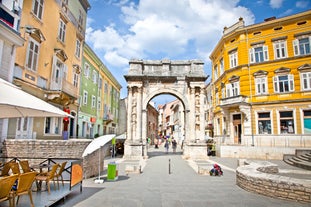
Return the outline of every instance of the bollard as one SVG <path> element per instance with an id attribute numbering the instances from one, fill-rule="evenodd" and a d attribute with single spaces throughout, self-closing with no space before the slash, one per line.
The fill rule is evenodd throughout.
<path id="1" fill-rule="evenodd" d="M 171 174 L 171 167 L 170 158 L 169 161 L 169 174 Z"/>

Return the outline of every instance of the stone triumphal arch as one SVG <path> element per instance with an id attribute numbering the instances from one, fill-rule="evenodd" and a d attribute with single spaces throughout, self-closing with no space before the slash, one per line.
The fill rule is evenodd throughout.
<path id="1" fill-rule="evenodd" d="M 197 158 L 206 157 L 206 145 L 204 140 L 205 120 L 204 116 L 205 114 L 204 106 L 205 92 L 205 81 L 207 77 L 204 72 L 204 63 L 199 60 L 180 61 L 162 60 L 131 60 L 129 63 L 129 74 L 124 76 L 127 82 L 128 88 L 127 119 L 127 137 L 125 143 L 124 157 L 127 159 L 140 159 L 147 156 L 146 140 L 147 132 L 147 106 L 150 100 L 156 96 L 162 94 L 170 94 L 176 97 L 182 102 L 184 110 L 184 145 L 183 156 L 186 158 Z"/>

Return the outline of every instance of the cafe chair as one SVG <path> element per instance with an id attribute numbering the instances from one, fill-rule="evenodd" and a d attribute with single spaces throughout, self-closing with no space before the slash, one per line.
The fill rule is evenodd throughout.
<path id="1" fill-rule="evenodd" d="M 7 176 L 3 178 L 0 179 L 0 202 L 2 202 L 8 200 L 9 200 L 9 205 L 10 207 L 14 207 L 14 198 L 12 193 L 11 192 L 12 188 L 15 183 L 15 182 L 18 178 L 18 175 L 10 175 L 12 176 Z"/>
<path id="2" fill-rule="evenodd" d="M 0 177 L 1 175 L 1 177 L 4 176 L 9 176 L 9 172 L 11 168 L 10 166 L 10 162 L 8 162 L 4 164 L 2 169 Z"/>
<path id="3" fill-rule="evenodd" d="M 28 160 L 22 160 L 20 161 L 19 162 L 19 163 L 22 169 L 23 173 L 31 172 L 34 171 L 30 166 Z"/>
<path id="4" fill-rule="evenodd" d="M 20 174 L 20 167 L 18 163 L 16 162 L 11 162 L 9 163 L 12 173 L 15 174 Z"/>
<path id="5" fill-rule="evenodd" d="M 32 196 L 32 192 L 31 188 L 37 174 L 36 172 L 28 172 L 26 173 L 20 174 L 18 179 L 18 183 L 16 191 L 14 193 L 14 197 L 17 197 L 16 205 L 18 205 L 19 199 L 20 196 L 28 194 L 30 200 L 31 206 L 32 207 L 34 207 L 34 204 Z"/>
<path id="6" fill-rule="evenodd" d="M 62 185 L 64 186 L 64 182 L 62 174 L 65 169 L 67 162 L 66 160 L 65 162 L 61 163 L 60 167 L 55 177 L 56 177 L 58 185 L 58 190 L 59 188 L 59 183 L 60 179 L 62 181 Z"/>
<path id="7" fill-rule="evenodd" d="M 43 173 L 38 174 L 35 179 L 37 180 L 35 181 L 39 182 L 40 187 L 41 187 L 41 183 L 44 182 L 45 182 L 48 190 L 49 195 L 50 193 L 50 182 L 53 181 L 54 183 L 54 188 L 56 191 L 55 184 L 55 178 L 59 164 L 54 164 L 51 169 L 50 171 Z M 37 183 L 37 187 L 38 187 L 38 183 Z"/>

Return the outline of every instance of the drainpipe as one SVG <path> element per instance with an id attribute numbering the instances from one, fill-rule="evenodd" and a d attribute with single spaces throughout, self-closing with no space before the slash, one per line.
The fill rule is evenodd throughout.
<path id="1" fill-rule="evenodd" d="M 252 93 L 252 80 L 250 70 L 250 58 L 248 58 L 248 71 L 250 87 L 249 86 L 250 98 L 250 114 L 251 128 L 251 132 L 252 142 L 251 146 L 254 146 L 254 137 L 253 128 L 252 111 L 252 96 L 253 98 Z M 247 52 L 249 56 L 249 54 L 248 33 L 247 29 L 245 29 L 246 35 Z"/>

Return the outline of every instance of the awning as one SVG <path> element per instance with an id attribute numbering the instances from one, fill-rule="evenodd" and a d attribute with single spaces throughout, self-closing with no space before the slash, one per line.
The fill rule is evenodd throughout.
<path id="1" fill-rule="evenodd" d="M 68 117 L 66 116 L 72 117 L 71 115 L 56 107 L 20 89 L 19 87 L 0 78 L 0 118 L 6 118 L 29 117 Z"/>

